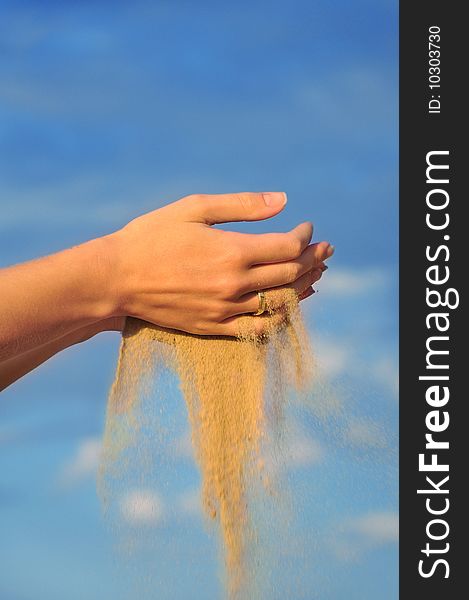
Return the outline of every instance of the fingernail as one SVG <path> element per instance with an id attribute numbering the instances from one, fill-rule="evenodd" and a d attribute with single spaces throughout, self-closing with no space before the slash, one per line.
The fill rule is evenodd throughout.
<path id="1" fill-rule="evenodd" d="M 329 258 L 334 254 L 335 248 L 333 245 L 330 245 L 327 250 L 327 257 Z"/>
<path id="2" fill-rule="evenodd" d="M 310 288 L 306 290 L 299 296 L 300 300 L 303 300 L 311 296 L 316 293 L 316 290 Z"/>
<path id="3" fill-rule="evenodd" d="M 287 201 L 287 197 L 286 193 L 282 192 L 268 192 L 262 194 L 264 201 L 267 206 L 284 206 Z"/>

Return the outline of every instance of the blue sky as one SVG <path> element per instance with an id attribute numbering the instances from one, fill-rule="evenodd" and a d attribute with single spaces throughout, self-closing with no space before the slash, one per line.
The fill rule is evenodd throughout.
<path id="1" fill-rule="evenodd" d="M 317 239 L 328 239 L 338 248 L 318 293 L 305 304 L 305 314 L 323 374 L 314 396 L 316 411 L 297 411 L 291 417 L 295 430 L 290 449 L 289 478 L 299 500 L 293 531 L 303 542 L 303 553 L 274 577 L 279 599 L 294 579 L 304 584 L 293 598 L 340 600 L 394 599 L 397 594 L 397 2 L 385 0 L 266 2 L 89 2 L 0 2 L 0 267 L 45 254 L 116 229 L 132 217 L 189 193 L 276 189 L 288 192 L 288 208 L 271 222 L 241 225 L 237 229 L 253 231 L 285 230 L 304 220 L 313 220 Z M 130 515 L 125 535 L 144 538 L 136 563 L 126 568 L 113 549 L 116 539 L 103 524 L 94 481 L 108 387 L 112 381 L 119 336 L 105 334 L 84 345 L 68 350 L 3 393 L 0 405 L 0 599 L 11 600 L 134 598 L 138 588 L 140 598 L 209 599 L 220 597 L 216 544 L 205 528 L 196 504 L 198 475 L 188 456 L 183 401 L 168 387 L 167 399 L 175 429 L 170 468 L 129 492 L 123 506 L 142 496 L 153 513 L 145 535 Z M 151 571 L 152 585 L 141 583 Z"/>

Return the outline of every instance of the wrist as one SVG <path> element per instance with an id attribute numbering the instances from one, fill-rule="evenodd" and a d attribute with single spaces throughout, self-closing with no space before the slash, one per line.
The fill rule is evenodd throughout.
<path id="1" fill-rule="evenodd" d="M 136 287 L 134 274 L 136 269 L 132 265 L 132 260 L 129 260 L 129 242 L 123 230 L 118 231 L 98 239 L 101 248 L 99 251 L 101 276 L 105 284 L 107 303 L 110 310 L 104 318 L 120 318 L 134 315 L 135 307 Z"/>
<path id="2" fill-rule="evenodd" d="M 87 269 L 87 277 L 93 296 L 93 303 L 92 316 L 94 322 L 103 322 L 125 316 L 121 311 L 122 303 L 117 265 L 117 256 L 115 240 L 112 234 L 89 241 L 80 246 Z"/>

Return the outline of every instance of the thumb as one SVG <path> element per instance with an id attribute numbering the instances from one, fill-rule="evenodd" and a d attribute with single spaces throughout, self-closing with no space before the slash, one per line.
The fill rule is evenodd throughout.
<path id="1" fill-rule="evenodd" d="M 241 193 L 210 195 L 199 195 L 189 196 L 181 200 L 183 210 L 190 220 L 201 222 L 211 225 L 221 223 L 239 221 L 254 221 L 267 219 L 276 215 L 283 209 L 287 201 L 287 195 L 283 192 L 274 192 L 254 193 L 245 192 Z"/>

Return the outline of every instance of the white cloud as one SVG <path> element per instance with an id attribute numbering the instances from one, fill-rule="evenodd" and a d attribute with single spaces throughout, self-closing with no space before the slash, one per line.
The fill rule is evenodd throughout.
<path id="1" fill-rule="evenodd" d="M 375 511 L 351 518 L 343 523 L 341 527 L 333 530 L 327 538 L 326 542 L 330 550 L 336 558 L 344 562 L 352 562 L 358 560 L 366 553 L 385 545 L 399 543 L 399 518 L 397 512 L 387 511 Z"/>
<path id="2" fill-rule="evenodd" d="M 267 473 L 277 474 L 285 470 L 308 468 L 316 465 L 322 462 L 324 458 L 325 452 L 323 445 L 309 433 L 299 421 L 292 417 L 284 436 L 277 448 L 274 442 L 274 447 L 267 451 L 260 461 L 266 468 Z"/>
<path id="3" fill-rule="evenodd" d="M 347 527 L 350 532 L 355 533 L 365 538 L 374 545 L 382 545 L 382 544 L 398 542 L 399 538 L 399 517 L 397 513 L 393 512 L 372 512 L 360 517 L 350 520 Z"/>
<path id="4" fill-rule="evenodd" d="M 353 358 L 347 341 L 340 343 L 340 341 L 318 336 L 315 336 L 315 349 L 317 350 L 316 361 L 322 373 L 329 377 L 334 377 L 341 374 L 350 369 L 351 360 Z"/>
<path id="5" fill-rule="evenodd" d="M 373 291 L 380 290 L 392 284 L 392 276 L 387 270 L 374 268 L 362 269 L 345 269 L 335 268 L 329 270 L 326 275 L 321 281 L 321 292 L 330 296 L 343 296 L 348 297 L 353 296 L 366 295 Z"/>
<path id="6" fill-rule="evenodd" d="M 137 489 L 128 492 L 122 498 L 120 504 L 120 511 L 123 518 L 129 523 L 135 525 L 158 525 L 162 522 L 165 513 L 163 500 L 155 491 L 142 489 Z"/>
<path id="7" fill-rule="evenodd" d="M 365 387 L 373 383 L 381 386 L 396 399 L 398 397 L 399 385 L 399 377 L 397 359 L 389 350 L 383 346 L 383 354 L 367 355 L 361 354 L 361 345 L 357 345 L 357 339 L 348 335 L 343 337 L 329 336 L 313 333 L 315 360 L 319 370 L 318 377 L 324 376 L 329 380 L 343 376 L 351 377 L 360 382 Z M 383 355 L 386 349 L 388 355 Z"/>
<path id="8" fill-rule="evenodd" d="M 352 418 L 346 423 L 344 431 L 344 437 L 347 442 L 356 447 L 367 448 L 383 448 L 387 446 L 387 437 L 385 429 L 382 425 L 370 418 Z"/>
<path id="9" fill-rule="evenodd" d="M 59 477 L 59 482 L 62 486 L 67 487 L 76 485 L 89 478 L 95 476 L 100 460 L 102 448 L 102 442 L 100 438 L 85 438 L 78 446 L 74 455 L 64 466 Z"/>
<path id="10" fill-rule="evenodd" d="M 299 432 L 290 434 L 287 444 L 286 455 L 286 466 L 289 468 L 302 468 L 311 466 L 319 463 L 322 461 L 324 454 L 324 450 L 321 444 L 316 440 L 304 432 L 298 431 Z"/>

